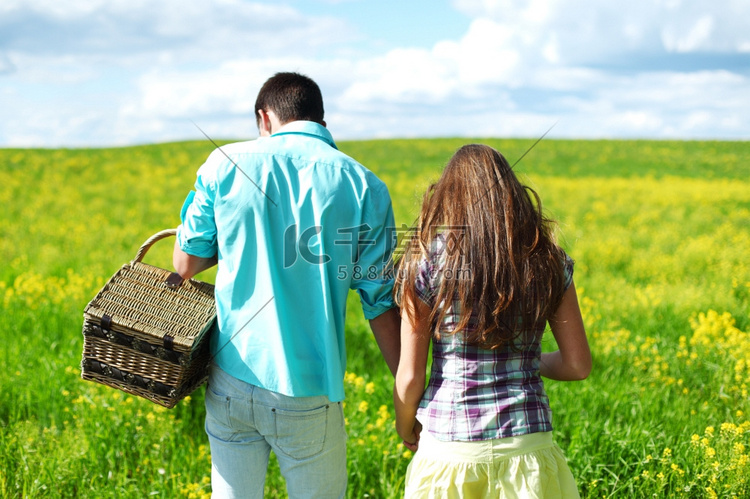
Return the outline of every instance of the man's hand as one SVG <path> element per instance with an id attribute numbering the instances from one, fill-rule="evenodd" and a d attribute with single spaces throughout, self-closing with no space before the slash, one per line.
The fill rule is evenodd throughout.
<path id="1" fill-rule="evenodd" d="M 412 438 L 408 439 L 413 441 L 413 443 L 403 439 L 403 444 L 405 447 L 413 452 L 416 452 L 418 448 L 420 436 L 422 429 L 422 425 L 419 421 L 415 421 L 414 428 L 412 432 Z"/>
<path id="2" fill-rule="evenodd" d="M 173 264 L 178 274 L 184 279 L 188 279 L 207 269 L 212 267 L 217 264 L 218 260 L 217 256 L 209 258 L 202 258 L 183 252 L 176 241 L 173 253 Z"/>

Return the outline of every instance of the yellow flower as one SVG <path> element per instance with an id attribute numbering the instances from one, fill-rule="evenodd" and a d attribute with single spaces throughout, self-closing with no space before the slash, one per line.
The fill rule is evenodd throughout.
<path id="1" fill-rule="evenodd" d="M 365 386 L 365 392 L 368 394 L 373 394 L 375 390 L 375 386 L 374 382 L 368 382 Z"/>
<path id="2" fill-rule="evenodd" d="M 721 424 L 720 430 L 723 434 L 730 433 L 734 433 L 737 427 L 734 423 L 730 423 L 726 422 Z"/>
<path id="3" fill-rule="evenodd" d="M 358 411 L 362 413 L 366 412 L 367 411 L 369 406 L 368 402 L 363 400 L 363 401 L 360 402 L 358 406 Z"/>

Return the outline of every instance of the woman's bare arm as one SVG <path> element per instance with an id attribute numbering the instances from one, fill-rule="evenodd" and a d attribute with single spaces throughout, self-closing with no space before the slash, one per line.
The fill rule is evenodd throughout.
<path id="1" fill-rule="evenodd" d="M 592 365 L 592 360 L 575 288 L 572 282 L 570 286 L 565 292 L 562 300 L 557 310 L 549 323 L 558 346 L 557 351 L 542 354 L 540 372 L 542 376 L 552 379 L 564 381 L 583 380 L 589 375 Z"/>
<path id="2" fill-rule="evenodd" d="M 429 315 L 429 308 L 418 299 L 415 304 L 405 299 L 402 309 L 401 334 L 401 353 L 394 386 L 394 404 L 396 415 L 396 430 L 408 449 L 416 450 L 418 443 L 421 427 L 416 419 L 417 408 L 424 392 L 430 339 L 429 328 L 425 327 L 426 319 Z M 406 309 L 416 306 L 417 325 L 413 325 L 410 321 Z"/>

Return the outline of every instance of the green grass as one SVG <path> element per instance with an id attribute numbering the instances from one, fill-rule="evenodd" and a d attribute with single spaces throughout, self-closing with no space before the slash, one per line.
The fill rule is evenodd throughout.
<path id="1" fill-rule="evenodd" d="M 747 380 L 750 373 L 750 142 L 578 141 L 544 139 L 515 166 L 517 173 L 540 193 L 546 211 L 558 220 L 560 242 L 577 261 L 575 277 L 594 358 L 594 369 L 588 380 L 576 383 L 546 382 L 554 414 L 555 437 L 564 451 L 584 497 L 747 497 L 750 430 Z M 187 142 L 112 149 L 0 150 L 0 199 L 5 215 L 0 222 L 0 253 L 5 259 L 0 272 L 0 497 L 201 497 L 209 491 L 210 460 L 203 428 L 202 389 L 171 411 L 80 379 L 82 309 L 111 274 L 134 256 L 139 245 L 153 232 L 177 225 L 180 208 L 198 167 L 213 148 L 209 142 Z M 392 426 L 391 381 L 354 297 L 348 307 L 347 415 L 350 497 L 399 497 L 410 454 L 401 447 Z M 398 224 L 412 223 L 424 192 L 459 145 L 483 141 L 501 150 L 513 165 L 536 139 L 427 139 L 342 142 L 338 146 L 372 169 L 389 185 Z M 165 268 L 171 265 L 171 243 L 155 244 L 145 261 Z M 285 497 L 283 481 L 274 462 L 266 483 L 267 497 Z M 555 347 L 550 336 L 544 348 Z"/>

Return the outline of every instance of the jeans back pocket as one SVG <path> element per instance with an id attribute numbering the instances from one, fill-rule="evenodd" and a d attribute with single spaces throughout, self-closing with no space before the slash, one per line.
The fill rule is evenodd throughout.
<path id="1" fill-rule="evenodd" d="M 280 451 L 293 459 L 303 459 L 311 457 L 319 453 L 323 450 L 326 441 L 330 404 L 308 410 L 292 410 L 276 408 L 272 409 L 276 433 L 275 444 Z"/>

